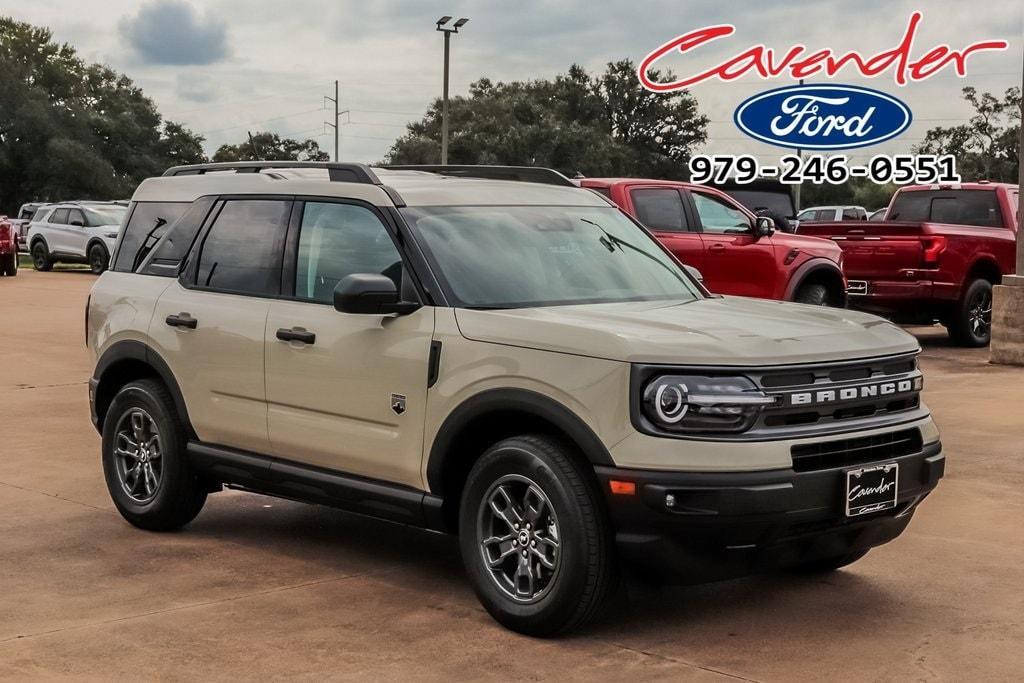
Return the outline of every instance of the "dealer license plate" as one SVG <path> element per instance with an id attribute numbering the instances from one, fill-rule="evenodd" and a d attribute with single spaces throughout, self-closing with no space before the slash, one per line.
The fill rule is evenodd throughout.
<path id="1" fill-rule="evenodd" d="M 899 466 L 896 462 L 882 465 L 846 471 L 846 514 L 849 518 L 895 508 L 897 499 Z"/>

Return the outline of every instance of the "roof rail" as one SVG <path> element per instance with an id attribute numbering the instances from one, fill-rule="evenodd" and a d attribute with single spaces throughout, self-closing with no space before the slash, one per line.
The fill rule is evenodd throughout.
<path id="1" fill-rule="evenodd" d="M 167 176 L 201 175 L 211 172 L 235 171 L 237 173 L 257 173 L 265 169 L 310 168 L 326 169 L 331 181 L 382 185 L 381 181 L 371 169 L 365 164 L 304 161 L 241 161 L 237 162 L 221 162 L 176 166 L 167 169 L 162 175 Z"/>
<path id="2" fill-rule="evenodd" d="M 392 170 L 407 170 L 431 172 L 436 174 L 457 177 L 528 182 L 578 188 L 574 182 L 554 169 L 542 167 L 514 166 L 480 165 L 393 165 L 381 167 Z"/>

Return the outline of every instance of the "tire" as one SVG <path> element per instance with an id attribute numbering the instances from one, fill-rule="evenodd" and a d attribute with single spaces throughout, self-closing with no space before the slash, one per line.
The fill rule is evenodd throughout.
<path id="1" fill-rule="evenodd" d="M 96 275 L 102 274 L 109 267 L 109 255 L 105 246 L 96 242 L 88 249 L 88 262 L 92 273 Z"/>
<path id="2" fill-rule="evenodd" d="M 48 250 L 46 243 L 42 241 L 38 241 L 32 246 L 31 253 L 33 261 L 33 265 L 35 270 L 43 272 L 50 271 L 53 265 L 53 262 Z"/>
<path id="3" fill-rule="evenodd" d="M 826 285 L 818 283 L 809 283 L 801 286 L 794 297 L 795 302 L 809 305 L 824 306 L 832 306 L 832 298 Z"/>
<path id="4" fill-rule="evenodd" d="M 464 564 L 479 600 L 494 619 L 511 630 L 533 636 L 552 636 L 575 629 L 597 617 L 618 583 L 611 532 L 595 481 L 576 463 L 568 447 L 548 436 L 513 436 L 494 445 L 474 464 L 463 489 L 459 519 L 459 541 Z M 523 541 L 531 543 L 529 550 L 523 551 Z M 523 565 L 521 552 L 526 552 L 527 564 Z M 488 559 L 504 559 L 489 566 Z"/>
<path id="5" fill-rule="evenodd" d="M 123 517 L 134 526 L 151 531 L 168 531 L 183 527 L 197 517 L 205 502 L 208 489 L 191 468 L 186 455 L 186 431 L 174 407 L 173 399 L 161 382 L 146 379 L 129 383 L 119 390 L 111 403 L 104 420 L 102 443 L 102 463 L 108 490 L 115 505 Z M 136 455 L 129 457 L 117 454 L 133 450 Z M 137 418 L 142 422 L 142 429 L 136 432 Z M 130 466 L 140 468 L 131 476 Z"/>
<path id="6" fill-rule="evenodd" d="M 797 565 L 794 569 L 799 572 L 812 574 L 819 573 L 827 573 L 838 570 L 859 560 L 865 556 L 869 551 L 867 550 L 861 550 L 836 556 L 819 559 Z"/>
<path id="7" fill-rule="evenodd" d="M 5 256 L 0 259 L 0 272 L 6 276 L 16 276 L 18 269 L 18 254 L 16 250 L 14 253 Z"/>
<path id="8" fill-rule="evenodd" d="M 947 329 L 952 340 L 959 345 L 967 347 L 983 347 L 989 345 L 991 338 L 992 306 L 992 283 L 983 279 L 976 279 L 968 284 L 961 299 L 956 305 L 947 322 Z"/>

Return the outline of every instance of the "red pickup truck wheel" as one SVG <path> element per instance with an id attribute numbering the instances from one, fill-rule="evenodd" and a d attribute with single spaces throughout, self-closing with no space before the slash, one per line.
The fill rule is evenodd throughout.
<path id="1" fill-rule="evenodd" d="M 947 328 L 952 339 L 962 346 L 981 347 L 989 344 L 991 337 L 992 299 L 992 283 L 983 279 L 976 279 L 965 288 L 963 296 L 947 323 Z"/>
<path id="2" fill-rule="evenodd" d="M 18 255 L 16 252 L 0 257 L 0 272 L 6 276 L 14 276 L 17 274 L 18 266 Z"/>

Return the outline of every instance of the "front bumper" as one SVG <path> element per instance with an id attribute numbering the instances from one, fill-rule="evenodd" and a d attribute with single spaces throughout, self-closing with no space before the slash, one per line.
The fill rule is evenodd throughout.
<path id="1" fill-rule="evenodd" d="M 653 471 L 599 466 L 595 469 L 607 500 L 621 558 L 666 578 L 696 583 L 780 568 L 868 549 L 896 538 L 907 526 L 917 505 L 930 493 L 944 473 L 945 459 L 939 442 L 931 442 L 918 453 L 884 460 L 901 464 L 897 508 L 859 518 L 844 517 L 844 486 L 847 467 L 797 473 L 793 469 L 727 473 Z M 610 480 L 636 482 L 636 495 L 611 494 Z M 666 506 L 666 495 L 673 494 L 675 506 Z"/>

